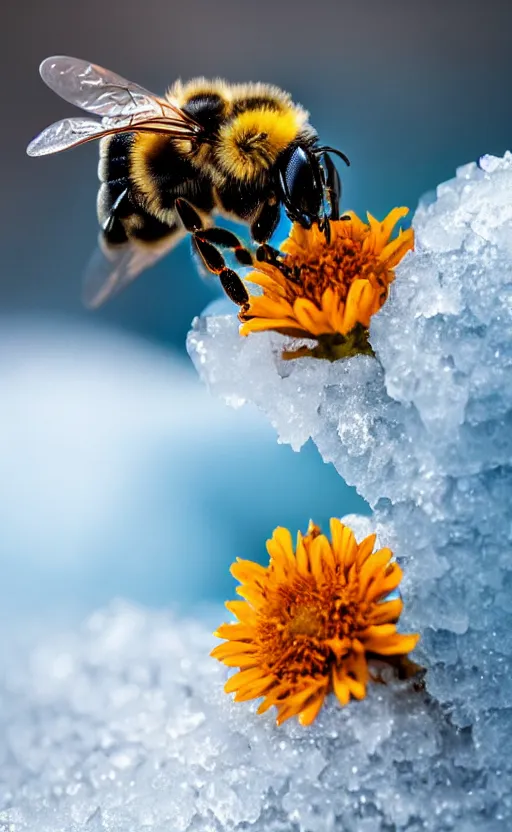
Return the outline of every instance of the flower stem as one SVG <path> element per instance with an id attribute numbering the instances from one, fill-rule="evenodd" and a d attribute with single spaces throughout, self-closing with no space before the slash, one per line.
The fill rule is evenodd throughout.
<path id="1" fill-rule="evenodd" d="M 369 331 L 359 323 L 347 335 L 335 334 L 325 334 L 317 337 L 318 344 L 312 348 L 304 346 L 294 350 L 283 350 L 282 357 L 285 361 L 303 357 L 310 357 L 327 360 L 332 362 L 341 359 L 345 359 L 361 354 L 376 357 L 369 341 Z"/>

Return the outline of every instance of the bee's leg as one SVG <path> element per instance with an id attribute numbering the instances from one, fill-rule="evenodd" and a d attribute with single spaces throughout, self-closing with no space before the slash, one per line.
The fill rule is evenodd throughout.
<path id="1" fill-rule="evenodd" d="M 217 275 L 225 292 L 232 301 L 239 306 L 244 307 L 249 301 L 249 294 L 243 282 L 237 273 L 231 269 L 227 267 L 223 256 L 216 246 L 210 242 L 201 238 L 198 233 L 194 233 L 192 243 L 194 247 L 208 271 Z"/>
<path id="2" fill-rule="evenodd" d="M 215 227 L 211 227 L 195 233 L 195 240 L 199 243 L 206 243 L 233 251 L 236 258 L 241 265 L 251 267 L 254 263 L 254 259 L 252 253 L 244 246 L 236 235 L 226 229 Z"/>
<path id="3" fill-rule="evenodd" d="M 342 189 L 341 180 L 335 165 L 328 153 L 324 153 L 323 157 L 326 173 L 326 179 L 325 183 L 328 194 L 328 199 L 330 207 L 330 219 L 336 221 L 340 219 L 340 205 Z"/>
<path id="4" fill-rule="evenodd" d="M 270 264 L 280 268 L 282 264 L 283 254 L 281 251 L 272 246 L 267 243 L 265 243 L 258 246 L 255 253 L 255 257 L 256 261 Z"/>
<path id="5" fill-rule="evenodd" d="M 252 255 L 241 244 L 235 235 L 224 229 L 209 228 L 205 230 L 200 216 L 190 203 L 179 197 L 176 201 L 176 210 L 184 226 L 192 235 L 192 242 L 194 247 L 208 271 L 219 276 L 222 287 L 229 298 L 239 306 L 243 307 L 249 302 L 249 295 L 243 282 L 236 272 L 226 266 L 225 260 L 217 246 L 221 246 L 233 249 L 238 260 L 245 265 L 252 265 Z"/>
<path id="6" fill-rule="evenodd" d="M 346 163 L 350 164 L 346 156 L 340 152 L 327 148 L 319 148 L 319 154 L 322 158 L 325 170 L 322 168 L 323 177 L 326 190 L 328 194 L 328 199 L 330 207 L 330 211 L 329 220 L 336 221 L 350 219 L 347 215 L 340 216 L 340 207 L 342 191 L 342 183 L 338 171 L 331 158 L 328 151 L 337 152 Z"/>
<path id="7" fill-rule="evenodd" d="M 261 262 L 265 262 L 273 266 L 279 270 L 288 281 L 299 284 L 301 283 L 300 274 L 300 269 L 298 266 L 290 267 L 284 260 L 282 252 L 268 245 L 263 245 L 258 248 L 256 254 L 257 260 Z"/>
<path id="8" fill-rule="evenodd" d="M 279 220 L 280 206 L 278 202 L 267 202 L 263 206 L 251 227 L 251 232 L 254 240 L 260 244 L 257 248 L 255 254 L 255 258 L 257 262 L 265 262 L 277 268 L 284 274 L 286 278 L 296 282 L 298 279 L 287 265 L 283 261 L 283 253 L 271 245 L 267 241 L 275 231 Z"/>

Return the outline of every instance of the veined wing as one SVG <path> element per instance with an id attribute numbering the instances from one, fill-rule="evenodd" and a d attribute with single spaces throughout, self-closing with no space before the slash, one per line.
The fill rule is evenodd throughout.
<path id="1" fill-rule="evenodd" d="M 26 153 L 30 156 L 40 156 L 58 152 L 88 141 L 99 138 L 105 134 L 105 129 L 101 122 L 85 118 L 67 118 L 53 124 L 44 130 L 29 143 Z"/>
<path id="2" fill-rule="evenodd" d="M 29 156 L 35 157 L 59 152 L 93 140 L 117 133 L 136 131 L 141 132 L 160 132 L 176 138 L 194 138 L 196 134 L 190 132 L 188 128 L 173 120 L 157 116 L 150 118 L 142 114 L 98 121 L 81 117 L 64 119 L 54 123 L 46 128 L 29 143 L 26 151 Z"/>
<path id="3" fill-rule="evenodd" d="M 195 121 L 175 105 L 105 69 L 78 59 L 58 56 L 44 60 L 40 68 L 41 76 L 48 86 L 67 101 L 87 111 L 101 116 L 101 121 L 78 117 L 64 119 L 49 126 L 30 143 L 27 149 L 28 156 L 39 156 L 58 152 L 106 135 L 135 130 L 139 131 L 164 132 L 173 137 L 195 139 L 202 129 Z"/>
<path id="4" fill-rule="evenodd" d="M 46 59 L 40 64 L 40 74 L 43 81 L 57 94 L 70 103 L 88 112 L 110 119 L 118 117 L 126 117 L 143 113 L 147 116 L 169 117 L 187 125 L 191 129 L 199 130 L 199 125 L 189 116 L 170 102 L 155 95 L 139 85 L 127 80 L 111 71 L 81 59 L 64 56 L 54 56 Z"/>

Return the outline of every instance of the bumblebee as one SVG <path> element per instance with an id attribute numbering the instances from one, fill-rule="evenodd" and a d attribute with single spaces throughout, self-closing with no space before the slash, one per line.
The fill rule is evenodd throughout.
<path id="1" fill-rule="evenodd" d="M 339 219 L 341 183 L 330 153 L 336 154 L 349 164 L 347 157 L 337 149 L 321 146 L 305 110 L 279 88 L 265 84 L 233 84 L 201 78 L 186 83 L 176 82 L 162 98 L 99 66 L 74 58 L 58 56 L 46 59 L 39 68 L 43 81 L 62 98 L 101 119 L 73 117 L 51 124 L 28 145 L 27 154 L 37 156 L 58 152 L 98 138 L 100 142 L 98 218 L 101 227 L 98 250 L 87 269 L 84 282 L 84 303 L 95 308 L 126 286 L 147 267 L 171 250 L 186 233 L 192 234 L 192 244 L 208 271 L 218 275 L 226 294 L 242 308 L 249 298 L 240 276 L 226 265 L 221 249 L 231 249 L 239 263 L 248 267 L 257 259 L 278 260 L 280 254 L 268 244 L 283 209 L 290 219 L 309 229 L 315 222 L 328 238 L 331 219 Z M 216 213 L 246 223 L 257 247 L 254 255 L 229 231 L 212 225 Z"/>

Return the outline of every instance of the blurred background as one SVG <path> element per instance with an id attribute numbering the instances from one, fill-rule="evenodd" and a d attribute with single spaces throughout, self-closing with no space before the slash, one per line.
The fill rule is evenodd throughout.
<path id="1" fill-rule="evenodd" d="M 80 275 L 96 240 L 97 147 L 92 144 L 52 158 L 28 159 L 24 151 L 29 140 L 47 124 L 74 112 L 39 80 L 38 63 L 49 54 L 71 54 L 99 63 L 159 93 L 175 79 L 200 75 L 273 82 L 289 90 L 309 111 L 322 140 L 344 149 L 353 164 L 344 174 L 344 206 L 380 216 L 398 204 L 414 207 L 421 194 L 453 175 L 455 167 L 486 153 L 502 154 L 511 144 L 512 112 L 510 101 L 512 4 L 507 0 L 412 3 L 408 0 L 349 2 L 345 0 L 237 0 L 146 0 L 141 4 L 113 1 L 26 0 L 5 6 L 2 16 L 1 237 L 0 395 L 3 409 L 0 436 L 0 554 L 5 568 L 0 595 L 13 606 L 92 606 L 120 594 L 151 604 L 191 604 L 225 597 L 233 591 L 227 569 L 234 556 L 264 557 L 263 542 L 276 524 L 304 526 L 311 515 L 320 520 L 366 507 L 308 447 L 298 455 L 276 443 L 273 431 L 254 412 L 232 412 L 211 400 L 196 379 L 183 347 L 190 322 L 219 292 L 214 280 L 201 281 L 192 265 L 187 241 L 97 313 L 86 312 L 79 303 Z"/>

